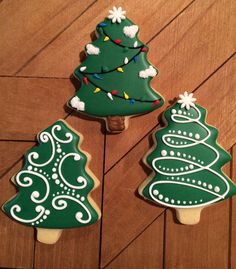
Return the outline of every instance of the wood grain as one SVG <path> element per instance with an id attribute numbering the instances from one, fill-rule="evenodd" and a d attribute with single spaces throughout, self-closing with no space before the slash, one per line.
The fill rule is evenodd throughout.
<path id="1" fill-rule="evenodd" d="M 100 223 L 100 221 L 93 225 L 79 229 L 68 229 L 64 230 L 60 239 L 57 244 L 49 246 L 38 242 L 36 243 L 35 258 L 35 269 L 47 268 L 58 269 L 63 269 L 68 268 L 72 269 L 83 268 L 98 268 L 99 260 Z M 100 208 L 101 204 L 101 194 L 102 186 L 104 142 L 104 136 L 100 130 L 100 122 L 87 121 L 76 116 L 71 116 L 67 122 L 74 128 L 83 134 L 84 140 L 81 145 L 81 149 L 87 151 L 92 157 L 89 167 L 100 181 L 101 185 L 91 193 L 91 195 Z"/>
<path id="2" fill-rule="evenodd" d="M 157 0 L 149 0 L 148 6 L 146 1 L 139 0 L 133 1 L 120 1 L 102 0 L 97 2 L 83 15 L 77 20 L 53 42 L 44 50 L 21 71 L 19 75 L 47 77 L 47 76 L 58 77 L 69 77 L 73 72 L 76 66 L 78 66 L 80 62 L 79 54 L 84 48 L 87 43 L 91 42 L 90 32 L 91 33 L 95 32 L 95 26 L 107 16 L 108 10 L 114 6 L 122 6 L 128 13 L 129 18 L 133 19 L 141 28 L 140 37 L 145 42 L 146 42 L 159 31 L 183 9 L 187 5 L 192 1 L 188 0 L 179 0 L 173 1 Z"/>
<path id="3" fill-rule="evenodd" d="M 172 23 L 154 39 L 149 44 L 150 51 L 148 57 L 155 66 L 159 67 L 160 73 L 152 82 L 153 87 L 164 96 L 166 102 L 164 106 L 156 111 L 130 120 L 129 129 L 125 132 L 107 138 L 106 149 L 106 171 L 111 167 L 146 135 L 157 123 L 157 118 L 161 111 L 166 108 L 171 100 L 176 97 L 185 90 L 192 91 L 209 76 L 235 51 L 233 33 L 234 30 L 233 1 L 229 0 L 220 0 L 218 1 L 210 0 L 204 1 L 196 1 L 179 16 Z"/>
<path id="4" fill-rule="evenodd" d="M 14 221 L 7 216 L 0 210 L 0 267 L 5 268 L 21 268 L 30 269 L 33 267 L 34 245 L 34 232 L 31 228 L 18 223 Z M 0 198 L 0 202 L 1 206 L 8 200 L 16 194 L 16 189 L 14 185 L 10 181 L 11 177 L 20 170 L 22 165 L 22 161 L 20 161 L 7 173 L 4 176 L 0 181 L 0 191 L 1 189 Z"/>
<path id="5" fill-rule="evenodd" d="M 140 183 L 146 178 L 150 171 L 143 166 L 141 159 L 148 150 L 150 146 L 148 139 L 145 139 L 136 147 L 114 168 L 105 176 L 104 181 L 103 215 L 102 242 L 102 253 L 101 266 L 103 267 L 108 263 L 123 249 L 127 246 L 130 241 L 134 239 L 136 235 L 142 232 L 163 210 L 162 208 L 146 202 L 137 194 L 137 189 Z M 112 245 L 111 242 L 111 237 L 112 239 Z"/>
<path id="6" fill-rule="evenodd" d="M 230 224 L 229 223 L 229 207 L 230 201 L 228 200 L 210 206 L 202 210 L 200 223 L 196 225 L 190 226 L 182 225 L 176 222 L 176 219 L 173 218 L 173 213 L 169 210 L 167 211 L 166 230 L 166 234 L 165 263 L 165 268 L 183 269 L 188 268 L 202 269 L 215 268 L 228 269 L 228 252 L 229 254 L 228 236 Z M 230 176 L 230 164 L 226 165 L 224 170 L 227 175 Z"/>
<path id="7" fill-rule="evenodd" d="M 19 159 L 23 157 L 23 155 L 26 151 L 27 150 L 35 144 L 31 142 L 26 142 L 6 141 L 0 141 L 0 152 L 3 154 L 0 154 L 0 178 L 1 178 L 3 174 L 11 168 Z"/>
<path id="8" fill-rule="evenodd" d="M 59 79 L 37 79 L 15 78 L 0 78 L 0 93 L 1 97 L 0 101 L 1 111 L 0 119 L 1 123 L 0 130 L 0 139 L 25 140 L 35 140 L 35 136 L 41 129 L 45 128 L 58 119 L 66 116 L 67 114 L 64 107 L 69 97 L 73 95 L 74 91 L 74 88 L 72 84 L 69 80 Z"/>
<path id="9" fill-rule="evenodd" d="M 125 247 L 128 243 L 140 230 L 151 222 L 163 209 L 147 203 L 134 196 L 139 185 L 150 172 L 143 167 L 141 160 L 153 143 L 148 141 L 148 136 L 144 136 L 146 137 L 139 143 L 119 162 L 105 175 L 104 188 L 103 232 L 102 237 L 102 265 L 107 264 L 119 251 Z M 232 59 L 226 64 L 213 76 L 195 92 L 195 96 L 198 100 L 198 103 L 208 110 L 207 122 L 212 125 L 217 127 L 220 131 L 218 142 L 228 149 L 235 143 L 235 125 L 236 111 L 235 104 L 236 92 L 231 90 L 234 84 L 235 78 L 235 59 Z M 225 115 L 233 116 L 230 121 L 225 122 Z M 136 221 L 139 215 L 143 216 L 139 222 Z M 110 239 L 113 235 L 113 244 L 110 246 Z M 118 228 L 124 226 L 128 228 L 126 230 Z M 114 237 L 114 230 L 117 231 Z M 214 95 L 214 100 L 210 97 Z M 220 115 L 218 111 L 222 112 Z"/>
<path id="10" fill-rule="evenodd" d="M 113 261 L 107 266 L 105 268 L 111 269 L 115 269 L 126 268 L 133 269 L 137 269 L 137 265 L 140 268 L 148 268 L 163 269 L 163 255 L 164 223 L 164 214 L 163 214 L 157 219 L 148 227 L 140 234 L 138 236 L 135 240 L 131 242 L 129 246 L 117 256 L 115 260 Z"/>
<path id="11" fill-rule="evenodd" d="M 236 198 L 234 195 L 231 200 L 231 206 L 230 210 L 231 218 L 230 217 L 231 223 L 229 224 L 231 224 L 229 236 L 229 242 L 230 246 L 229 259 L 230 269 L 236 269 L 236 258 L 235 254 L 236 248 Z M 232 179 L 236 184 L 236 147 L 234 144 L 234 146 L 232 149 L 232 158 L 233 156 L 231 167 L 231 173 Z"/>
<path id="12" fill-rule="evenodd" d="M 0 31 L 1 35 L 0 50 L 0 75 L 12 75 L 19 71 L 24 65 L 34 57 L 54 39 L 88 8 L 94 1 L 90 0 L 75 1 L 71 0 L 43 0 L 39 1 L 35 0 L 20 0 L 16 1 L 2 1 L 0 9 Z"/>
<path id="13" fill-rule="evenodd" d="M 151 130 L 156 130 L 159 115 L 178 94 L 186 90 L 195 92 L 199 104 L 207 108 L 208 112 L 207 122 L 217 127 L 220 131 L 218 142 L 228 150 L 236 143 L 236 131 L 235 50 L 235 21 L 233 0 L 155 0 L 146 1 L 90 0 L 86 1 L 64 0 L 32 0 L 0 1 L 0 105 L 1 109 L 0 142 L 0 200 L 1 205 L 16 193 L 16 189 L 9 181 L 11 176 L 21 168 L 22 163 L 19 159 L 29 147 L 35 143 L 35 135 L 58 119 L 63 117 L 76 129 L 85 135 L 82 147 L 92 155 L 90 167 L 102 183 L 91 195 L 99 205 L 103 207 L 103 220 L 89 227 L 78 229 L 66 229 L 57 245 L 49 246 L 34 241 L 34 230 L 13 221 L 0 212 L 0 268 L 90 269 L 102 267 L 113 269 L 127 268 L 166 269 L 197 268 L 236 269 L 235 251 L 236 247 L 236 230 L 235 198 L 212 206 L 203 210 L 200 224 L 192 227 L 180 225 L 175 221 L 173 213 L 143 200 L 136 193 L 138 186 L 150 172 L 140 161 L 153 143 L 150 138 Z M 153 80 L 152 86 L 165 97 L 166 103 L 164 107 L 155 112 L 131 119 L 128 131 L 117 135 L 104 135 L 104 122 L 86 117 L 77 116 L 64 106 L 67 101 L 79 87 L 79 83 L 69 79 L 75 67 L 80 64 L 84 46 L 94 38 L 93 33 L 98 22 L 102 21 L 110 8 L 115 5 L 122 6 L 127 12 L 128 17 L 140 26 L 140 39 L 150 47 L 148 58 L 160 71 L 160 75 Z M 234 145 L 232 163 L 232 175 L 235 181 L 236 150 Z M 106 171 L 103 191 L 102 181 L 105 167 Z"/>

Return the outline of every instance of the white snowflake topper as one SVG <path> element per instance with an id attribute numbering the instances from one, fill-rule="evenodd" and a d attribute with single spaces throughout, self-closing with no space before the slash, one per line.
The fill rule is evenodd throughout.
<path id="1" fill-rule="evenodd" d="M 181 104 L 181 108 L 187 107 L 185 108 L 188 110 L 191 108 L 189 107 L 193 107 L 195 106 L 194 102 L 196 101 L 196 98 L 193 98 L 193 93 L 188 94 L 187 90 L 186 92 L 185 90 L 184 94 L 180 94 L 179 96 L 180 100 L 179 98 L 178 103 L 179 103 Z"/>
<path id="2" fill-rule="evenodd" d="M 124 20 L 126 17 L 123 15 L 126 14 L 126 11 L 122 10 L 122 8 L 121 7 L 115 8 L 117 7 L 113 7 L 113 10 L 109 10 L 109 13 L 108 18 L 112 20 L 112 23 L 119 22 L 117 23 L 121 23 L 121 20 Z"/>

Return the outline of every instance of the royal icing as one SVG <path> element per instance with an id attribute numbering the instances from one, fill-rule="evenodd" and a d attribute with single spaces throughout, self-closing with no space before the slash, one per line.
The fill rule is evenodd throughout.
<path id="1" fill-rule="evenodd" d="M 86 46 L 86 50 L 87 54 L 92 55 L 98 55 L 100 53 L 100 49 L 92 44 L 87 44 Z M 85 70 L 83 67 L 81 71 L 84 71 Z"/>
<path id="2" fill-rule="evenodd" d="M 140 28 L 136 25 L 133 25 L 129 26 L 125 26 L 123 29 L 123 31 L 124 35 L 128 36 L 130 38 L 134 38 L 137 33 L 139 29 Z"/>
<path id="3" fill-rule="evenodd" d="M 110 12 L 109 13 L 108 17 L 112 22 L 113 23 L 117 22 L 118 23 L 122 23 L 120 22 L 126 18 L 125 16 L 126 12 L 127 11 L 123 11 L 121 7 L 115 8 L 117 7 L 113 7 L 113 9 L 108 11 Z"/>
<path id="4" fill-rule="evenodd" d="M 68 228 L 79 227 L 89 225 L 98 220 L 100 214 L 93 207 L 90 202 L 89 194 L 94 187 L 94 181 L 86 171 L 87 156 L 78 149 L 78 144 L 81 138 L 66 125 L 63 121 L 59 120 L 38 135 L 39 145 L 29 150 L 25 156 L 25 163 L 23 168 L 14 176 L 14 181 L 19 191 L 15 197 L 4 204 L 3 209 L 5 213 L 14 219 L 24 224 L 35 227 L 46 228 Z"/>
<path id="5" fill-rule="evenodd" d="M 98 117 L 119 116 L 129 116 L 149 112 L 159 107 L 163 104 L 163 98 L 150 87 L 150 80 L 157 74 L 157 70 L 147 61 L 147 47 L 137 38 L 138 27 L 125 17 L 123 9 L 114 7 L 107 19 L 97 25 L 98 39 L 86 46 L 87 57 L 83 63 L 75 69 L 74 74 L 81 82 L 81 87 L 76 93 L 77 99 L 71 98 L 68 103 L 69 106 L 77 110 L 92 116 Z M 81 105 L 77 108 L 77 102 L 84 102 L 81 110 Z"/>
<path id="6" fill-rule="evenodd" d="M 157 73 L 156 69 L 152 66 L 150 65 L 148 68 L 139 72 L 139 76 L 142 78 L 144 78 L 153 77 L 157 75 Z"/>
<path id="7" fill-rule="evenodd" d="M 189 208 L 206 206 L 213 203 L 230 197 L 236 194 L 236 188 L 232 181 L 221 171 L 222 166 L 230 160 L 230 155 L 217 144 L 216 139 L 218 133 L 216 129 L 210 126 L 205 122 L 206 112 L 204 108 L 195 104 L 196 98 L 193 98 L 193 94 L 185 92 L 173 106 L 164 113 L 165 122 L 167 122 L 167 126 L 157 131 L 155 135 L 156 145 L 155 149 L 147 156 L 146 161 L 153 170 L 155 175 L 140 189 L 141 195 L 150 200 L 169 207 L 180 208 Z"/>

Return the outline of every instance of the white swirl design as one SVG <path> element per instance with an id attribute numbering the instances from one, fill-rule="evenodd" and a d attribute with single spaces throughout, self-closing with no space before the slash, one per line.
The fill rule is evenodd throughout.
<path id="1" fill-rule="evenodd" d="M 15 219 L 21 222 L 26 223 L 31 223 L 36 221 L 42 217 L 44 215 L 45 209 L 44 207 L 40 205 L 36 206 L 35 210 L 38 214 L 39 213 L 35 218 L 31 219 L 23 219 L 17 216 L 16 216 L 15 212 L 19 213 L 21 212 L 21 208 L 20 206 L 16 204 L 17 205 L 13 205 L 10 210 L 11 216 Z"/>
<path id="2" fill-rule="evenodd" d="M 45 201 L 48 197 L 50 191 L 50 187 L 48 182 L 46 178 L 42 175 L 39 173 L 33 171 L 23 170 L 16 175 L 15 180 L 18 185 L 24 187 L 29 187 L 33 184 L 33 180 L 29 176 L 23 177 L 21 180 L 20 176 L 23 174 L 29 174 L 34 175 L 42 179 L 44 182 L 46 186 L 46 193 L 43 198 L 39 199 L 36 199 L 40 197 L 40 195 L 38 191 L 33 191 L 33 193 L 31 195 L 31 200 L 36 203 L 41 203 Z"/>
<path id="3" fill-rule="evenodd" d="M 55 125 L 52 129 L 52 135 L 54 138 L 56 140 L 61 143 L 70 143 L 73 139 L 73 135 L 70 133 L 68 132 L 64 135 L 68 138 L 67 140 L 63 140 L 59 138 L 58 137 L 55 133 L 55 130 L 60 131 L 61 131 L 62 127 L 59 125 Z"/>
<path id="4" fill-rule="evenodd" d="M 216 157 L 212 162 L 206 165 L 202 165 L 185 159 L 181 157 L 165 156 L 155 158 L 152 162 L 152 165 L 155 171 L 162 175 L 169 176 L 180 176 L 195 173 L 203 170 L 207 170 L 212 173 L 219 177 L 225 183 L 226 187 L 226 191 L 221 195 L 213 191 L 208 190 L 191 184 L 181 182 L 165 181 L 158 181 L 151 184 L 149 188 L 149 193 L 153 200 L 157 201 L 157 202 L 170 207 L 180 208 L 184 206 L 172 205 L 168 203 L 163 202 L 158 199 L 153 194 L 153 189 L 155 185 L 162 184 L 177 184 L 182 185 L 189 186 L 193 188 L 200 189 L 204 191 L 212 194 L 216 196 L 217 198 L 209 202 L 201 203 L 201 205 L 207 205 L 222 199 L 227 195 L 230 189 L 229 184 L 223 176 L 212 169 L 211 168 L 219 159 L 220 156 L 218 151 L 213 147 L 204 142 L 209 138 L 211 134 L 210 130 L 203 124 L 199 121 L 201 117 L 201 113 L 199 109 L 195 106 L 192 108 L 195 109 L 197 113 L 197 118 L 190 118 L 186 115 L 179 114 L 175 113 L 170 116 L 173 122 L 184 124 L 187 123 L 195 123 L 199 125 L 206 130 L 207 134 L 205 138 L 197 140 L 187 137 L 181 135 L 173 134 L 167 134 L 163 135 L 162 140 L 165 145 L 169 147 L 178 149 L 179 148 L 185 148 L 192 147 L 196 145 L 203 145 L 208 148 L 215 153 Z M 156 165 L 156 163 L 161 160 L 170 160 L 181 161 L 188 164 L 192 164 L 192 169 L 188 171 L 172 172 L 165 172 L 159 169 Z M 172 144 L 168 142 L 168 138 L 173 138 L 173 137 L 186 140 L 193 142 L 192 143 L 181 145 Z M 199 205 L 188 205 L 188 207 L 199 207 Z"/>
<path id="5" fill-rule="evenodd" d="M 41 167 L 45 166 L 50 163 L 53 159 L 55 154 L 55 146 L 54 141 L 51 135 L 47 132 L 42 132 L 39 137 L 39 138 L 42 143 L 46 143 L 50 140 L 52 148 L 52 152 L 51 156 L 48 161 L 45 162 L 40 164 L 34 162 L 32 159 L 36 160 L 39 159 L 39 154 L 36 152 L 32 152 L 28 154 L 28 159 L 29 163 L 37 167 Z"/>
<path id="6" fill-rule="evenodd" d="M 75 217 L 77 220 L 79 222 L 84 224 L 89 223 L 92 217 L 91 214 L 85 205 L 79 200 L 74 197 L 73 197 L 66 195 L 61 195 L 54 197 L 52 201 L 52 206 L 57 210 L 64 210 L 68 205 L 67 201 L 65 201 L 65 199 L 73 201 L 80 205 L 86 212 L 88 216 L 88 218 L 84 220 L 83 219 L 82 220 L 83 216 L 82 212 L 77 212 L 75 216 Z"/>
<path id="7" fill-rule="evenodd" d="M 81 185 L 74 185 L 69 183 L 64 177 L 62 173 L 62 167 L 63 163 L 68 157 L 73 156 L 75 161 L 79 161 L 80 159 L 80 155 L 77 153 L 69 153 L 65 155 L 61 160 L 58 167 L 58 170 L 60 177 L 65 184 L 69 187 L 76 189 L 83 189 L 87 186 L 87 182 L 86 179 L 81 176 L 78 177 L 77 180 L 78 183 L 81 183 Z"/>

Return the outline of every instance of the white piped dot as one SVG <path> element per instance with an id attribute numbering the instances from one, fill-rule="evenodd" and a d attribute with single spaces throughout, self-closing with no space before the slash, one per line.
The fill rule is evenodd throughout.
<path id="1" fill-rule="evenodd" d="M 27 169 L 30 171 L 31 171 L 33 167 L 30 165 L 30 167 L 29 165 Z"/>
<path id="2" fill-rule="evenodd" d="M 58 176 L 55 172 L 52 176 L 53 179 L 56 179 Z"/>
<path id="3" fill-rule="evenodd" d="M 176 114 L 177 111 L 174 109 L 172 109 L 171 112 L 172 114 Z"/>
<path id="4" fill-rule="evenodd" d="M 197 133 L 196 135 L 195 133 L 195 138 L 198 139 L 200 139 L 200 135 Z"/>
<path id="5" fill-rule="evenodd" d="M 189 166 L 190 169 L 193 169 L 194 167 L 193 163 L 192 165 L 191 163 Z"/>
<path id="6" fill-rule="evenodd" d="M 163 199 L 163 195 L 160 194 L 158 197 L 161 201 Z"/>
<path id="7" fill-rule="evenodd" d="M 210 183 L 208 186 L 209 189 L 212 189 L 213 187 Z"/>
<path id="8" fill-rule="evenodd" d="M 48 215 L 50 214 L 50 210 L 45 210 L 45 214 Z"/>
<path id="9" fill-rule="evenodd" d="M 219 191 L 220 193 L 220 189 L 217 185 L 214 189 L 214 191 L 218 193 Z"/>
<path id="10" fill-rule="evenodd" d="M 168 202 L 169 200 L 169 198 L 167 196 L 164 200 L 166 201 L 164 202 Z"/>
<path id="11" fill-rule="evenodd" d="M 57 151 L 57 153 L 61 153 L 63 151 L 59 148 L 55 151 Z"/>
<path id="12" fill-rule="evenodd" d="M 161 153 L 162 156 L 166 156 L 167 155 L 167 151 L 166 150 L 162 150 Z"/>
<path id="13" fill-rule="evenodd" d="M 170 156 L 174 156 L 174 151 L 170 151 Z"/>
<path id="14" fill-rule="evenodd" d="M 58 185 L 60 184 L 60 180 L 58 179 L 54 181 L 56 182 L 55 183 Z"/>
<path id="15" fill-rule="evenodd" d="M 160 194 L 159 193 L 159 191 L 157 190 L 153 190 L 153 194 L 156 195 Z"/>

